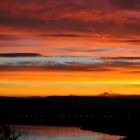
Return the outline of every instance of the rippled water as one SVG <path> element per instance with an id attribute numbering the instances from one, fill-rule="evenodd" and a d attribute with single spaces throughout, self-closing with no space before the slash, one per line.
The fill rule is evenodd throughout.
<path id="1" fill-rule="evenodd" d="M 106 134 L 94 132 L 85 130 L 81 130 L 80 128 L 76 127 L 64 127 L 46 126 L 35 126 L 11 125 L 10 127 L 12 131 L 16 133 L 21 134 L 20 136 L 20 140 L 120 140 L 123 138 L 119 136 L 113 136 Z"/>

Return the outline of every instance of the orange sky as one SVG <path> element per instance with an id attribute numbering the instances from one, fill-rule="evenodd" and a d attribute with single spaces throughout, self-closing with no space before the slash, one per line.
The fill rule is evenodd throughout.
<path id="1" fill-rule="evenodd" d="M 23 0 L 18 1 L 10 0 L 3 1 L 0 1 L 0 79 L 0 96 L 39 96 L 62 95 L 99 95 L 106 91 L 111 94 L 140 95 L 140 27 L 139 21 L 140 19 L 140 4 L 139 0 L 114 0 L 73 0 L 69 1 L 63 0 L 60 1 L 56 0 L 29 0 L 31 1 Z"/>

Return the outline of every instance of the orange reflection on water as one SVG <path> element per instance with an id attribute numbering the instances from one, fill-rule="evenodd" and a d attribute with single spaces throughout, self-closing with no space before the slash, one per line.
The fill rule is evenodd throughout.
<path id="1" fill-rule="evenodd" d="M 45 136 L 49 139 L 50 137 L 50 140 L 51 140 L 51 137 L 55 137 L 56 140 L 60 138 L 61 137 L 66 138 L 64 139 L 71 138 L 73 140 L 76 138 L 85 137 L 85 138 L 87 137 L 88 138 L 84 140 L 90 140 L 92 138 L 92 140 L 98 140 L 96 139 L 101 140 L 121 140 L 119 139 L 124 137 L 120 136 L 112 136 L 108 134 L 105 134 L 91 131 L 85 130 L 83 130 L 77 127 L 68 127 L 60 126 L 62 127 L 50 126 L 36 126 L 26 125 L 28 126 L 24 125 L 25 126 L 21 125 L 11 125 L 10 127 L 12 131 L 25 134 L 30 135 L 35 137 L 36 136 Z M 89 137 L 90 139 L 88 139 Z"/>

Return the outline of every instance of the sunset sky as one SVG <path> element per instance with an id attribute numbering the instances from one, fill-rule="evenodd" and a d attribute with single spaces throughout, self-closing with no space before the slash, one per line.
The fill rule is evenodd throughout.
<path id="1" fill-rule="evenodd" d="M 140 95 L 140 0 L 1 0 L 0 3 L 0 96 L 40 96 L 63 95 L 99 95 L 106 91 L 111 94 Z"/>

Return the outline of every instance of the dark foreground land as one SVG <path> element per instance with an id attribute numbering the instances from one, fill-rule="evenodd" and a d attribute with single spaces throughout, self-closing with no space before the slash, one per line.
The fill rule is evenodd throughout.
<path id="1" fill-rule="evenodd" d="M 126 97 L 122 96 L 112 97 L 90 97 L 68 96 L 62 96 L 60 97 L 56 96 L 51 97 L 41 98 L 20 98 L 0 97 L 0 124 L 30 124 L 53 125 L 78 126 L 84 129 L 103 132 L 118 135 L 128 136 L 127 140 L 128 139 L 134 140 L 136 139 L 140 139 L 139 133 L 140 131 L 139 127 L 140 125 L 140 97 L 131 97 L 133 96 Z"/>

